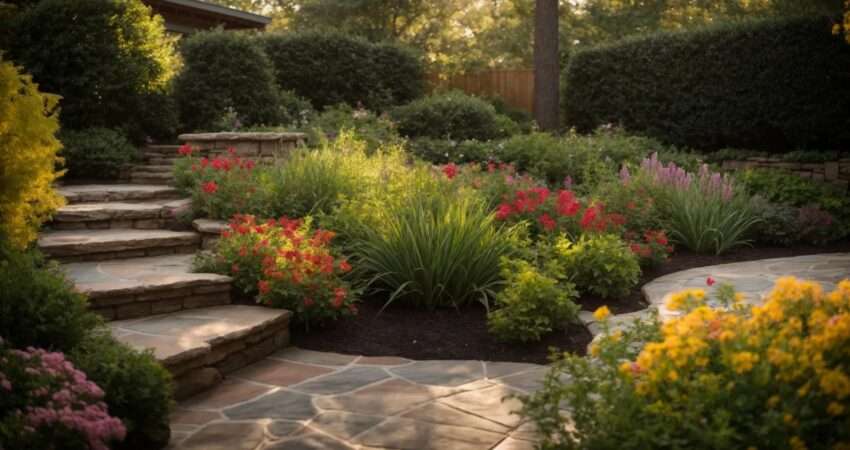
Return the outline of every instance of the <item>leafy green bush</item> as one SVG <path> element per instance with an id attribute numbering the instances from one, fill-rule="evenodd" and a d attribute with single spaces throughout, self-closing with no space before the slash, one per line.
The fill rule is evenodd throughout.
<path id="1" fill-rule="evenodd" d="M 346 130 L 352 130 L 356 133 L 359 140 L 364 140 L 367 145 L 367 152 L 371 153 L 380 147 L 393 145 L 400 142 L 400 138 L 392 122 L 365 109 L 354 109 L 344 104 L 328 108 L 303 127 L 307 133 L 309 144 L 315 146 L 321 145 L 324 139 L 334 139 Z"/>
<path id="2" fill-rule="evenodd" d="M 106 394 L 105 401 L 111 414 L 121 419 L 127 430 L 127 435 L 123 442 L 112 446 L 114 450 L 136 450 L 164 448 L 168 443 L 170 437 L 169 416 L 172 406 L 171 394 L 172 390 L 170 373 L 158 363 L 151 352 L 139 352 L 115 340 L 105 328 L 90 334 L 81 344 L 73 349 L 70 356 L 76 366 L 87 374 L 88 378 L 102 388 Z"/>
<path id="3" fill-rule="evenodd" d="M 56 155 L 61 146 L 55 135 L 59 128 L 58 114 L 54 111 L 59 100 L 57 96 L 41 93 L 31 79 L 12 64 L 3 60 L 4 55 L 0 52 L 0 98 L 5 99 L 0 104 L 0 173 L 0 242 L 7 242 L 16 248 L 23 248 L 36 239 L 39 227 L 56 209 L 64 204 L 64 199 L 54 190 L 53 183 L 61 175 L 55 168 Z"/>
<path id="4" fill-rule="evenodd" d="M 462 305 L 477 300 L 487 303 L 500 278 L 498 261 L 512 249 L 511 231 L 496 226 L 493 216 L 477 198 L 452 195 L 444 184 L 423 177 L 420 184 L 407 187 L 414 190 L 404 203 L 383 206 L 384 210 L 372 212 L 382 225 L 376 228 L 361 227 L 363 238 L 352 243 L 356 272 L 371 278 L 369 286 L 373 291 L 388 292 L 388 304 L 398 300 L 430 308 Z"/>
<path id="5" fill-rule="evenodd" d="M 446 139 L 437 139 L 425 137 L 412 140 L 408 143 L 408 148 L 410 152 L 421 159 L 436 164 L 458 163 L 457 164 L 487 161 L 491 158 L 495 144 L 473 140 L 458 141 Z"/>
<path id="6" fill-rule="evenodd" d="M 76 292 L 71 284 L 56 267 L 47 264 L 38 252 L 11 250 L 0 245 L 0 255 L 3 259 L 0 263 L 0 336 L 12 346 L 22 348 L 30 346 L 56 351 L 67 352 L 80 344 L 90 330 L 97 327 L 101 322 L 98 317 L 87 310 L 87 302 L 84 296 Z"/>
<path id="7" fill-rule="evenodd" d="M 180 47 L 184 62 L 183 70 L 175 80 L 174 94 L 179 106 L 182 127 L 189 130 L 218 131 L 210 129 L 226 112 L 228 108 L 233 108 L 241 126 L 278 124 L 282 120 L 280 104 L 279 91 L 275 83 L 274 67 L 258 42 L 247 34 L 218 29 L 194 34 L 183 41 Z"/>
<path id="8" fill-rule="evenodd" d="M 260 38 L 266 52 L 273 62 L 277 73 L 277 83 L 281 88 L 290 90 L 307 99 L 317 108 L 321 109 L 342 103 L 360 105 L 373 110 L 381 110 L 394 105 L 404 104 L 422 95 L 424 84 L 423 64 L 411 50 L 397 44 L 383 43 L 372 43 L 356 37 L 324 32 L 304 32 L 306 33 L 266 34 Z"/>
<path id="9" fill-rule="evenodd" d="M 517 132 L 518 128 L 511 120 L 499 115 L 493 106 L 482 99 L 457 92 L 451 92 L 443 94 L 431 95 L 394 109 L 391 114 L 393 118 L 398 124 L 398 130 L 404 136 L 412 138 L 427 137 L 440 139 L 470 140 L 468 139 L 489 140 L 504 137 Z"/>
<path id="10" fill-rule="evenodd" d="M 579 308 L 573 301 L 578 295 L 572 283 L 560 281 L 543 273 L 526 260 L 502 258 L 501 267 L 501 274 L 506 284 L 506 288 L 495 296 L 496 309 L 488 314 L 488 329 L 501 341 L 538 341 L 544 335 L 556 329 L 561 329 L 571 322 L 576 321 Z"/>
<path id="11" fill-rule="evenodd" d="M 847 77 L 843 68 L 850 65 L 850 46 L 830 34 L 830 19 L 819 17 L 770 20 L 731 24 L 695 31 L 667 33 L 619 41 L 613 44 L 581 51 L 571 56 L 565 75 L 564 107 L 567 123 L 585 133 L 603 124 L 613 123 L 675 145 L 699 149 L 744 148 L 775 152 L 807 148 L 846 151 L 850 142 L 850 91 L 846 89 Z"/>
<path id="12" fill-rule="evenodd" d="M 528 111 L 509 105 L 502 97 L 496 96 L 483 97 L 483 99 L 493 105 L 497 113 L 498 113 L 511 119 L 518 126 L 521 133 L 530 133 L 533 129 L 535 124 L 532 115 Z"/>
<path id="13" fill-rule="evenodd" d="M 68 170 L 67 177 L 72 178 L 101 178 L 108 179 L 117 177 L 122 169 L 136 158 L 138 152 L 135 146 L 130 143 L 124 135 L 117 131 L 104 128 L 93 128 L 77 131 L 61 131 L 59 138 L 63 145 L 63 149 L 60 155 L 64 158 L 65 166 Z"/>
<path id="14" fill-rule="evenodd" d="M 498 145 L 495 152 L 498 159 L 515 164 L 518 170 L 525 171 L 554 185 L 561 185 L 568 176 L 575 185 L 594 185 L 614 178 L 623 163 L 635 164 L 645 156 L 665 147 L 652 139 L 628 135 L 619 130 L 606 130 L 600 129 L 592 135 L 584 136 L 571 133 L 561 139 L 546 133 L 534 133 L 516 136 Z"/>
<path id="15" fill-rule="evenodd" d="M 178 65 L 174 47 L 175 38 L 166 34 L 163 19 L 138 0 L 43 0 L 29 8 L 22 9 L 13 26 L 13 37 L 9 57 L 30 71 L 42 90 L 62 95 L 62 127 L 76 129 L 99 127 L 122 129 L 135 139 L 141 139 L 147 134 L 144 125 L 152 129 L 167 126 L 155 116 L 149 115 L 147 96 L 163 94 Z"/>
<path id="16" fill-rule="evenodd" d="M 850 197 L 838 187 L 817 181 L 805 179 L 787 171 L 763 169 L 752 169 L 736 173 L 736 178 L 750 194 L 760 196 L 774 203 L 799 207 L 816 205 L 836 216 L 839 221 L 845 221 L 850 220 Z"/>
<path id="17" fill-rule="evenodd" d="M 309 100 L 296 94 L 293 90 L 281 90 L 279 94 L 280 100 L 280 123 L 287 124 L 299 128 L 305 126 L 314 119 L 316 112 Z"/>
<path id="18" fill-rule="evenodd" d="M 583 235 L 574 243 L 564 238 L 559 238 L 555 244 L 555 251 L 556 257 L 570 281 L 574 283 L 580 292 L 593 294 L 605 298 L 627 295 L 638 283 L 641 271 L 638 258 L 623 241 L 614 235 L 607 234 L 599 235 Z"/>

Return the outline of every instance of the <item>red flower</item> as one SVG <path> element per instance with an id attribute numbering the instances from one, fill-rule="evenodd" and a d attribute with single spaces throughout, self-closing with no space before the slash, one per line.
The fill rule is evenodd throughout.
<path id="1" fill-rule="evenodd" d="M 313 299 L 309 297 L 305 297 L 303 301 L 304 306 L 309 308 L 310 307 L 315 303 Z"/>
<path id="2" fill-rule="evenodd" d="M 231 267 L 231 272 L 234 273 L 238 273 L 240 269 L 238 265 L 237 264 L 233 264 Z"/>
<path id="3" fill-rule="evenodd" d="M 344 273 L 345 273 L 349 272 L 352 268 L 350 264 L 345 260 L 342 260 L 339 265 L 339 269 Z"/>
<path id="4" fill-rule="evenodd" d="M 191 155 L 193 151 L 192 147 L 187 144 L 186 144 L 179 146 L 178 152 L 180 155 L 187 156 Z"/>
<path id="5" fill-rule="evenodd" d="M 234 149 L 236 148 L 232 147 L 233 146 L 227 148 L 227 152 L 232 156 L 235 155 L 236 150 Z"/>
<path id="6" fill-rule="evenodd" d="M 591 206 L 586 209 L 580 221 L 580 226 L 584 229 L 590 228 L 592 224 L 596 221 L 598 215 L 598 211 L 595 206 Z"/>
<path id="7" fill-rule="evenodd" d="M 580 205 L 576 199 L 572 191 L 566 190 L 560 190 L 558 194 L 556 209 L 558 214 L 562 216 L 573 216 L 578 212 Z"/>
<path id="8" fill-rule="evenodd" d="M 264 280 L 260 280 L 258 283 L 258 289 L 261 295 L 262 294 L 266 294 L 271 290 L 270 285 L 268 281 Z"/>
<path id="9" fill-rule="evenodd" d="M 495 172 L 496 168 L 496 165 L 492 162 L 488 162 L 487 166 L 487 170 L 490 174 L 491 173 Z"/>
<path id="10" fill-rule="evenodd" d="M 346 298 L 347 294 L 347 292 L 344 288 L 340 287 L 336 288 L 335 287 L 334 294 L 335 298 L 338 299 L 342 299 Z"/>
<path id="11" fill-rule="evenodd" d="M 208 194 L 213 194 L 217 191 L 218 187 L 216 183 L 213 181 L 212 181 L 205 183 L 203 186 L 203 191 Z"/>
<path id="12" fill-rule="evenodd" d="M 509 217 L 512 212 L 512 207 L 508 204 L 504 203 L 499 205 L 497 209 L 496 218 L 498 220 L 505 220 Z"/>
<path id="13" fill-rule="evenodd" d="M 710 276 L 706 279 L 706 283 L 709 287 L 715 284 L 716 280 L 715 280 Z"/>
<path id="14" fill-rule="evenodd" d="M 453 179 L 457 174 L 457 166 L 453 163 L 449 163 L 449 164 L 444 166 L 442 170 L 445 175 L 446 175 L 449 180 Z"/>
<path id="15" fill-rule="evenodd" d="M 537 218 L 542 226 L 546 231 L 553 231 L 556 227 L 556 222 L 546 213 L 545 213 Z"/>
<path id="16" fill-rule="evenodd" d="M 222 230 L 221 235 L 222 238 L 226 239 L 231 237 L 231 232 L 228 230 Z"/>

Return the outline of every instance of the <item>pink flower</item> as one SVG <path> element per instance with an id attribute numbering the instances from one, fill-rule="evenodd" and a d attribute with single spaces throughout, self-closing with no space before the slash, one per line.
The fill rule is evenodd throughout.
<path id="1" fill-rule="evenodd" d="M 709 286 L 711 286 L 715 284 L 716 282 L 717 281 L 710 276 L 706 279 L 706 284 Z"/>
<path id="2" fill-rule="evenodd" d="M 447 178 L 451 180 L 452 179 L 457 175 L 457 166 L 453 163 L 452 163 L 445 165 L 442 169 Z"/>

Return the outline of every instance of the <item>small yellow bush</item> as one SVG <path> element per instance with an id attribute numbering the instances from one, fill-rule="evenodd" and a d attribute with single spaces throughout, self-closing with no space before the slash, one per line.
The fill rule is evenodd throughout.
<path id="1" fill-rule="evenodd" d="M 34 240 L 39 227 L 57 207 L 63 206 L 63 199 L 52 189 L 52 183 L 62 174 L 55 171 L 57 152 L 62 146 L 54 135 L 60 129 L 56 110 L 59 96 L 41 93 L 28 75 L 21 73 L 12 63 L 0 60 L 0 141 L 0 235 L 15 247 L 22 248 Z"/>

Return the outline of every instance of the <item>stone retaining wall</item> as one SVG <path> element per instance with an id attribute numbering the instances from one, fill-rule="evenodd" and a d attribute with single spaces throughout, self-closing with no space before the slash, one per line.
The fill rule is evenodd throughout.
<path id="1" fill-rule="evenodd" d="M 818 181 L 826 181 L 840 186 L 846 189 L 850 184 L 850 158 L 843 158 L 837 161 L 832 161 L 817 163 L 806 163 L 785 161 L 779 158 L 757 157 L 752 157 L 745 160 L 731 160 L 723 161 L 721 168 L 735 170 L 754 168 L 779 169 L 793 172 L 801 177 Z"/>
<path id="2" fill-rule="evenodd" d="M 299 146 L 304 145 L 306 141 L 306 133 L 277 133 L 255 132 L 240 133 L 222 132 L 220 133 L 205 133 L 183 134 L 177 138 L 203 154 L 214 156 L 227 153 L 229 148 L 233 148 L 237 156 L 254 160 L 260 162 L 273 162 L 287 157 L 289 153 Z"/>

